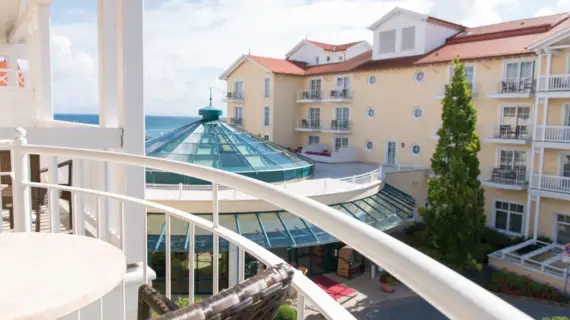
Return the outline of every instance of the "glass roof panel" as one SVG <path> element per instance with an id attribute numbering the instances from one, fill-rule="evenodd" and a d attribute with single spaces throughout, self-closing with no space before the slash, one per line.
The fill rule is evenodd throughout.
<path id="1" fill-rule="evenodd" d="M 255 169 L 273 169 L 280 168 L 268 159 L 263 156 L 259 155 L 249 155 L 245 156 L 245 158 L 250 165 Z"/>
<path id="2" fill-rule="evenodd" d="M 240 233 L 244 236 L 253 241 L 265 247 L 270 247 L 266 240 L 266 238 L 260 225 L 256 214 L 250 213 L 244 214 L 238 214 L 238 221 Z"/>
<path id="3" fill-rule="evenodd" d="M 219 224 L 226 228 L 237 233 L 238 232 L 236 222 L 236 218 L 234 214 L 220 214 L 219 217 Z"/>
<path id="4" fill-rule="evenodd" d="M 220 168 L 220 163 L 219 158 L 218 156 L 214 156 L 196 155 L 193 159 L 193 163 L 195 164 L 202 165 L 215 168 Z"/>
<path id="5" fill-rule="evenodd" d="M 285 228 L 279 219 L 276 213 L 263 213 L 258 215 L 259 216 L 269 239 L 272 248 L 281 247 L 290 247 L 294 245 L 291 239 Z"/>
<path id="6" fill-rule="evenodd" d="M 307 227 L 300 218 L 288 212 L 279 212 L 278 214 L 289 231 L 293 238 L 297 246 L 304 244 L 313 243 L 317 242 L 317 238 Z"/>
<path id="7" fill-rule="evenodd" d="M 199 148 L 197 148 L 196 155 L 216 155 L 218 154 L 218 150 L 217 145 L 213 144 L 201 144 Z"/>

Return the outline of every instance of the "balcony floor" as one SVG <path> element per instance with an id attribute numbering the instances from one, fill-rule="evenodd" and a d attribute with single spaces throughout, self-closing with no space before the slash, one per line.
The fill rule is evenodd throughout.
<path id="1" fill-rule="evenodd" d="M 60 200 L 60 233 L 71 233 L 69 226 L 69 206 L 66 201 Z M 47 206 L 43 206 L 40 217 L 40 232 L 50 232 L 49 210 L 47 210 Z M 8 211 L 4 209 L 2 217 L 2 227 L 1 232 L 11 232 L 14 231 L 10 229 L 9 216 Z M 32 223 L 32 231 L 36 231 L 36 223 L 34 220 Z M 33 217 L 35 217 L 35 211 L 33 211 Z M 35 218 L 32 219 L 35 220 Z"/>

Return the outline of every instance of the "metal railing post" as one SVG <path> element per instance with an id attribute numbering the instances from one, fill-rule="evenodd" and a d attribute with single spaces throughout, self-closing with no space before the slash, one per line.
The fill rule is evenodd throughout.
<path id="1" fill-rule="evenodd" d="M 219 237 L 217 234 L 213 234 L 213 279 L 212 283 L 213 287 L 213 294 L 217 294 L 219 290 Z M 212 209 L 213 221 L 213 228 L 219 228 L 219 211 L 218 192 L 219 188 L 217 183 L 212 185 L 213 197 L 212 203 L 213 207 Z"/>
<path id="2" fill-rule="evenodd" d="M 30 187 L 24 184 L 30 182 L 29 179 L 29 155 L 21 148 L 27 144 L 26 131 L 22 128 L 17 128 L 17 136 L 14 140 L 11 155 L 13 175 L 12 183 L 13 193 L 13 199 L 14 231 L 19 232 L 31 232 L 31 206 Z"/>

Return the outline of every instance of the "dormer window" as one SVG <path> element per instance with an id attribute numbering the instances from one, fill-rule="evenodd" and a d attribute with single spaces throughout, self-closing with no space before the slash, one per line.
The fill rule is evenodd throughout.
<path id="1" fill-rule="evenodd" d="M 379 32 L 379 52 L 382 53 L 391 53 L 395 52 L 396 38 L 396 30 L 389 30 L 385 31 Z"/>
<path id="2" fill-rule="evenodd" d="M 402 51 L 406 51 L 413 50 L 415 46 L 415 26 L 410 26 L 412 27 L 407 27 L 402 29 L 402 36 L 401 49 Z"/>
<path id="3" fill-rule="evenodd" d="M 339 61 L 342 61 L 343 59 L 343 57 L 341 56 L 339 56 Z"/>
<path id="4" fill-rule="evenodd" d="M 320 61 L 319 60 L 319 56 L 316 56 L 315 59 L 315 64 L 318 65 Z"/>
<path id="5" fill-rule="evenodd" d="M 330 62 L 331 58 L 330 56 L 327 56 L 327 62 Z"/>

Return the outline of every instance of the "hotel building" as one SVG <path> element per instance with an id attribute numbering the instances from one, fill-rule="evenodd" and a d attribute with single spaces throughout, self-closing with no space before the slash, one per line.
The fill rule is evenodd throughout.
<path id="1" fill-rule="evenodd" d="M 452 73 L 451 61 L 458 56 L 464 62 L 467 78 L 478 114 L 477 132 L 481 141 L 480 161 L 481 181 L 486 193 L 487 225 L 510 236 L 529 238 L 525 243 L 490 255 L 490 264 L 528 274 L 561 287 L 567 263 L 562 262 L 561 247 L 570 241 L 570 107 L 570 18 L 566 13 L 471 28 L 396 7 L 367 28 L 373 33 L 373 44 L 362 41 L 339 45 L 303 40 L 287 53 L 284 59 L 247 55 L 240 57 L 219 77 L 227 81 L 227 108 L 229 123 L 294 150 L 302 146 L 302 154 L 319 162 L 337 163 L 358 161 L 382 164 L 395 169 L 406 167 L 428 168 L 438 140 L 437 131 L 441 125 L 442 99 Z M 552 244 L 538 241 L 539 235 L 552 239 Z M 425 200 L 416 197 L 416 203 L 423 204 Z"/>

